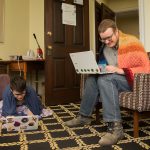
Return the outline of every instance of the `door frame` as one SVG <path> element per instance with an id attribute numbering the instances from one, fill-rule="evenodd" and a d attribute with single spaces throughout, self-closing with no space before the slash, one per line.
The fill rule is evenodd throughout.
<path id="1" fill-rule="evenodd" d="M 145 18 L 143 17 L 145 13 L 144 12 L 144 0 L 138 0 L 139 8 L 139 34 L 140 40 L 143 44 L 144 46 L 145 44 Z"/>

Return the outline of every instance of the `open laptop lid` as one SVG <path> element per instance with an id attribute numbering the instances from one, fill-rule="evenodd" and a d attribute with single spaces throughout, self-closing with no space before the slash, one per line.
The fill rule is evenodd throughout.
<path id="1" fill-rule="evenodd" d="M 79 74 L 103 74 L 110 73 L 112 72 L 100 71 L 100 70 L 97 63 L 95 59 L 94 53 L 91 51 L 86 51 L 82 52 L 70 53 L 70 56 L 76 71 Z"/>
<path id="2" fill-rule="evenodd" d="M 34 115 L 32 116 L 10 116 L 6 117 L 6 126 L 8 133 L 9 131 L 13 131 L 28 130 L 34 130 L 38 129 L 38 115 Z"/>

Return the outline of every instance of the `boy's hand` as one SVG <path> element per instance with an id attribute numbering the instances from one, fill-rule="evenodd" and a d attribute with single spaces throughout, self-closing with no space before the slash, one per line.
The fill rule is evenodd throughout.
<path id="1" fill-rule="evenodd" d="M 27 113 L 28 116 L 34 115 L 28 108 Z"/>

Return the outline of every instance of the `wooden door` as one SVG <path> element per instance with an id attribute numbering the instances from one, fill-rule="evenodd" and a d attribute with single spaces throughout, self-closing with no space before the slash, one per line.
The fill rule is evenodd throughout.
<path id="1" fill-rule="evenodd" d="M 73 0 L 45 0 L 45 51 L 46 49 L 45 56 L 45 101 L 46 105 L 50 105 L 63 104 L 73 102 L 78 102 L 80 99 L 80 75 L 76 74 L 74 67 L 68 54 L 72 52 L 84 51 L 89 50 L 89 0 L 84 0 L 82 5 L 77 4 L 73 3 Z M 76 6 L 76 26 L 62 24 L 62 3 L 72 4 Z"/>
<path id="2" fill-rule="evenodd" d="M 99 40 L 99 36 L 98 29 L 99 23 L 104 19 L 109 19 L 116 20 L 116 17 L 115 12 L 114 12 L 108 7 L 104 4 L 103 3 L 99 4 L 96 0 L 95 2 L 95 36 L 96 42 L 95 40 L 96 44 L 96 53 L 98 56 L 99 52 L 99 48 L 100 48 L 102 44 Z"/>

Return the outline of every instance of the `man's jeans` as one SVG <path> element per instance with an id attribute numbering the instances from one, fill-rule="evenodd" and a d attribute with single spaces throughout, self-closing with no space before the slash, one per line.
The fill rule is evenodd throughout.
<path id="1" fill-rule="evenodd" d="M 99 97 L 102 102 L 103 110 L 103 118 L 105 122 L 108 122 L 121 121 L 121 117 L 119 103 L 119 92 L 124 91 L 131 91 L 131 89 L 124 75 L 114 74 L 106 74 L 104 75 L 90 75 L 87 79 L 85 83 L 85 88 L 84 90 L 79 113 L 84 116 L 91 116 L 94 108 Z"/>

